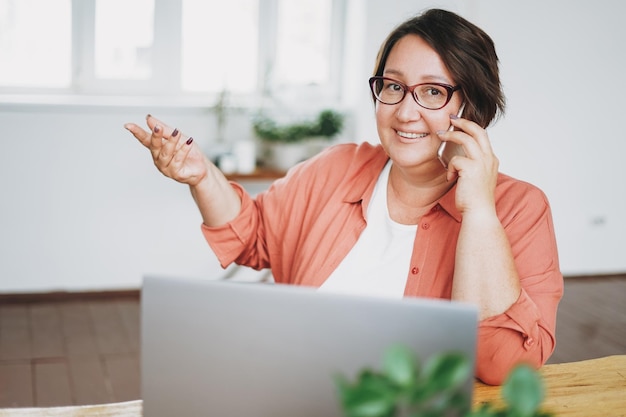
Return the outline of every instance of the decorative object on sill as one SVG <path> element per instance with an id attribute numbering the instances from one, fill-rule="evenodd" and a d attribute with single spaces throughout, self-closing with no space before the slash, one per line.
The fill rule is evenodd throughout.
<path id="1" fill-rule="evenodd" d="M 234 143 L 233 147 L 233 151 L 237 164 L 236 172 L 245 175 L 253 173 L 256 169 L 256 146 L 254 140 L 241 140 Z"/>
<path id="2" fill-rule="evenodd" d="M 443 417 L 451 416 L 466 417 L 549 417 L 553 415 L 539 410 L 544 397 L 544 388 L 538 372 L 526 365 L 520 365 L 513 369 L 501 389 L 505 406 L 501 409 L 497 409 L 490 403 L 483 404 L 477 409 L 471 410 L 471 399 L 467 397 L 462 388 L 473 381 L 471 364 L 464 356 L 451 352 L 433 356 L 421 366 L 411 350 L 398 344 L 389 348 L 384 355 L 382 373 L 365 368 L 352 384 L 340 375 L 334 379 L 343 413 L 347 417 L 407 417 L 420 416 Z"/>
<path id="3" fill-rule="evenodd" d="M 244 175 L 249 175 L 255 172 L 257 159 L 255 140 L 247 135 L 243 139 L 240 135 L 236 141 L 227 139 L 228 136 L 233 136 L 232 132 L 227 133 L 227 127 L 230 117 L 238 113 L 246 113 L 247 111 L 243 108 L 232 105 L 230 101 L 231 95 L 228 89 L 222 89 L 217 96 L 216 102 L 209 109 L 214 118 L 215 124 L 215 134 L 206 151 L 208 157 L 213 162 L 227 175 L 239 174 Z"/>
<path id="4" fill-rule="evenodd" d="M 312 156 L 318 152 L 331 140 L 342 131 L 344 124 L 344 116 L 338 112 L 326 108 L 320 112 L 314 120 L 297 121 L 289 124 L 279 124 L 274 120 L 265 116 L 258 117 L 253 123 L 253 130 L 264 146 L 263 158 L 268 166 L 272 168 L 285 171 L 295 164 Z"/>
<path id="5" fill-rule="evenodd" d="M 212 111 L 215 115 L 216 121 L 216 126 L 217 134 L 216 139 L 220 142 L 224 142 L 224 132 L 225 132 L 228 114 L 228 102 L 229 94 L 228 90 L 225 89 L 219 92 L 218 98 L 216 102 L 212 107 Z"/>
<path id="6" fill-rule="evenodd" d="M 217 158 L 217 164 L 218 168 L 222 171 L 222 173 L 226 175 L 233 174 L 237 172 L 238 163 L 237 159 L 235 155 L 231 153 L 221 153 Z"/>
<path id="7" fill-rule="evenodd" d="M 256 170 L 256 146 L 253 140 L 242 140 L 236 142 L 215 156 L 215 162 L 219 169 L 226 175 L 240 174 L 244 176 L 253 174 Z"/>
<path id="8" fill-rule="evenodd" d="M 230 148 L 225 139 L 225 133 L 227 124 L 229 109 L 228 101 L 229 97 L 229 92 L 225 88 L 218 93 L 216 102 L 209 109 L 210 113 L 214 116 L 215 124 L 215 135 L 205 152 L 209 158 L 218 166 L 222 155 L 231 152 Z"/>

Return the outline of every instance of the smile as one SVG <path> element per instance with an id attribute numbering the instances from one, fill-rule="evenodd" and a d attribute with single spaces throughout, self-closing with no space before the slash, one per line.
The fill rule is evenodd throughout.
<path id="1" fill-rule="evenodd" d="M 413 133 L 397 131 L 395 132 L 400 136 L 404 138 L 411 139 L 417 139 L 425 137 L 429 134 L 426 133 L 417 134 L 419 133 Z"/>

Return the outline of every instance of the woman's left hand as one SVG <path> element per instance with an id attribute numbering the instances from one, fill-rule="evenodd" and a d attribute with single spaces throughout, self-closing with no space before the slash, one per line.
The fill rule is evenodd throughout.
<path id="1" fill-rule="evenodd" d="M 495 212 L 495 200 L 494 196 L 498 173 L 499 162 L 492 149 L 486 130 L 470 120 L 451 116 L 451 122 L 457 130 L 444 132 L 439 134 L 441 140 L 462 145 L 466 156 L 456 156 L 452 158 L 448 165 L 447 180 L 451 181 L 458 176 L 456 195 L 456 207 L 464 216 L 472 212 L 478 213 L 491 212 Z"/>

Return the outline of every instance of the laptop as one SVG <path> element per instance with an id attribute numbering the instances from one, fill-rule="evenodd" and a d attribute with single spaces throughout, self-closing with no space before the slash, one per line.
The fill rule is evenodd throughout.
<path id="1" fill-rule="evenodd" d="M 334 379 L 338 373 L 353 382 L 362 368 L 381 369 L 384 352 L 391 345 L 401 343 L 414 350 L 420 362 L 439 352 L 462 351 L 474 362 L 477 330 L 477 309 L 471 305 L 443 300 L 412 298 L 394 299 L 318 292 L 314 288 L 268 283 L 233 282 L 150 276 L 144 278 L 141 299 L 141 376 L 144 417 L 245 417 L 341 417 L 342 413 Z M 473 381 L 467 381 L 467 396 L 471 398 Z"/>

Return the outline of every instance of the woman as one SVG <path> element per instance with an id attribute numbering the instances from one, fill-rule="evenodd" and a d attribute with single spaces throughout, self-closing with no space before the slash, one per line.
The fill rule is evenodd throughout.
<path id="1" fill-rule="evenodd" d="M 485 129 L 504 108 L 504 101 L 498 74 L 498 60 L 492 40 L 479 28 L 451 12 L 432 9 L 398 26 L 387 38 L 378 55 L 374 76 L 370 81 L 381 145 L 361 144 L 338 144 L 296 167 L 253 200 L 238 184 L 228 182 L 219 170 L 204 157 L 192 139 L 148 115 L 149 133 L 133 123 L 125 126 L 151 152 L 157 168 L 167 176 L 188 185 L 203 217 L 202 232 L 224 267 L 233 262 L 259 269 L 270 267 L 276 282 L 319 287 L 323 290 L 392 296 L 417 296 L 449 299 L 473 303 L 479 307 L 480 320 L 476 376 L 488 384 L 500 384 L 513 366 L 521 361 L 540 367 L 554 351 L 556 312 L 563 288 L 549 204 L 540 189 L 497 172 L 498 164 Z M 445 168 L 437 157 L 441 143 L 461 147 L 465 153 L 452 158 Z M 463 105 L 463 117 L 456 116 Z"/>

